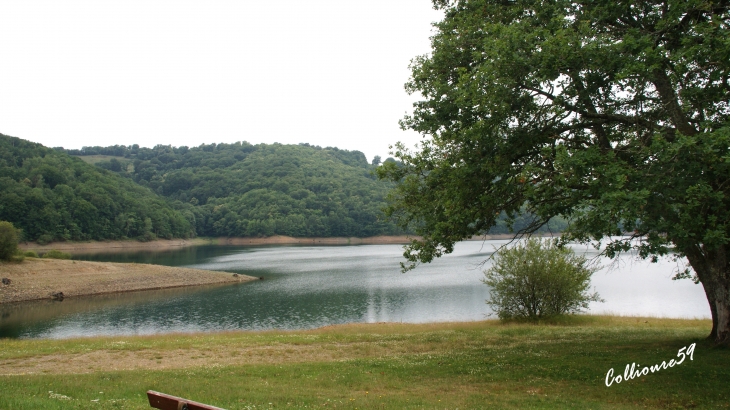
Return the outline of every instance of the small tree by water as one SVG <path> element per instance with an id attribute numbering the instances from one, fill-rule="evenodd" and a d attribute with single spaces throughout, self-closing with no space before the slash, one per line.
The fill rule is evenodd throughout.
<path id="1" fill-rule="evenodd" d="M 493 266 L 485 271 L 485 278 L 483 282 L 491 287 L 491 295 L 487 303 L 502 320 L 517 318 L 536 320 L 564 314 L 575 313 L 587 308 L 590 301 L 602 301 L 597 293 L 589 293 L 590 279 L 596 268 L 589 266 L 587 258 L 576 255 L 571 249 L 559 246 L 553 241 L 531 238 L 511 248 L 504 248 L 497 253 Z"/>
<path id="2" fill-rule="evenodd" d="M 4 221 L 0 221 L 0 260 L 9 260 L 17 253 L 18 239 L 17 231 L 11 222 Z"/>

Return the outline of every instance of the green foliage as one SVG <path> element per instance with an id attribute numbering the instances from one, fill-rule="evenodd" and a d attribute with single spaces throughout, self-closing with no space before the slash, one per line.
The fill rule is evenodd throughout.
<path id="1" fill-rule="evenodd" d="M 276 235 L 302 236 L 352 236 L 359 237 L 400 234 L 405 232 L 385 219 L 381 210 L 385 205 L 385 197 L 392 185 L 376 179 L 372 173 L 376 166 L 368 163 L 363 153 L 305 144 L 296 145 L 268 144 L 251 145 L 245 141 L 231 144 L 205 144 L 198 147 L 175 147 L 159 145 L 153 148 L 115 146 L 111 147 L 86 147 L 82 150 L 66 150 L 67 153 L 85 157 L 101 155 L 117 155 L 119 163 L 132 162 L 132 167 L 122 166 L 118 174 L 134 181 L 169 199 L 195 225 L 196 233 L 203 236 L 237 236 L 252 237 Z M 111 161 L 96 164 L 111 169 Z"/>
<path id="2" fill-rule="evenodd" d="M 53 249 L 47 252 L 42 255 L 42 258 L 55 259 L 71 259 L 72 255 L 68 253 Z"/>
<path id="3" fill-rule="evenodd" d="M 38 254 L 34 251 L 26 251 L 22 254 L 26 257 L 38 258 Z"/>
<path id="4" fill-rule="evenodd" d="M 492 229 L 502 211 L 511 216 L 520 214 L 524 205 L 531 218 L 517 232 L 534 232 L 555 216 L 573 220 L 567 240 L 607 239 L 609 255 L 636 245 L 643 256 L 666 253 L 671 242 L 683 250 L 701 243 L 714 247 L 730 242 L 729 184 L 730 126 L 728 119 L 730 56 L 727 27 L 728 8 L 707 3 L 594 2 L 589 5 L 569 1 L 529 2 L 470 1 L 434 2 L 447 13 L 432 41 L 433 53 L 415 59 L 408 90 L 424 97 L 401 125 L 427 135 L 417 153 L 397 144 L 396 156 L 403 164 L 386 163 L 379 175 L 399 183 L 389 212 L 404 226 L 415 226 L 425 239 L 407 248 L 409 261 L 428 261 L 452 250 L 454 242 Z M 631 244 L 615 235 L 634 231 L 648 240 Z"/>
<path id="5" fill-rule="evenodd" d="M 0 200 L 0 217 L 10 220 L 22 227 L 28 240 L 46 243 L 62 240 L 93 240 L 134 238 L 145 241 L 160 238 L 199 236 L 268 236 L 276 234 L 294 236 L 349 236 L 362 237 L 404 233 L 394 223 L 384 220 L 381 210 L 391 184 L 377 180 L 372 173 L 375 166 L 368 163 L 361 152 L 306 145 L 265 144 L 253 145 L 244 142 L 229 144 L 205 144 L 194 148 L 162 146 L 143 148 L 136 146 L 86 147 L 82 150 L 49 149 L 15 138 L 0 136 L 0 147 L 5 148 L 0 165 L 0 188 L 7 192 Z M 92 166 L 67 154 L 79 155 L 92 159 L 96 166 Z"/>
<path id="6" fill-rule="evenodd" d="M 534 232 L 557 215 L 571 222 L 563 241 L 605 242 L 608 257 L 635 248 L 640 256 L 655 258 L 675 250 L 677 256 L 686 256 L 707 294 L 719 340 L 730 344 L 730 268 L 726 258 L 730 251 L 730 43 L 730 7 L 723 1 L 698 2 L 602 1 L 587 2 L 551 1 L 435 0 L 434 4 L 446 13 L 432 39 L 432 53 L 414 59 L 408 91 L 424 97 L 401 125 L 426 136 L 416 152 L 397 144 L 395 156 L 402 164 L 386 163 L 380 170 L 380 176 L 399 183 L 388 211 L 403 226 L 414 226 L 424 240 L 412 242 L 404 254 L 411 263 L 426 262 L 452 250 L 455 242 L 490 230 L 503 212 L 512 217 L 526 211 L 532 218 L 518 233 Z M 724 323 L 716 323 L 720 311 Z"/>
<path id="7" fill-rule="evenodd" d="M 590 301 L 601 301 L 597 293 L 588 293 L 591 276 L 597 269 L 589 267 L 586 259 L 575 255 L 571 249 L 559 246 L 553 241 L 544 241 L 532 238 L 526 241 L 517 243 L 514 247 L 501 249 L 495 256 L 494 264 L 486 271 L 484 281 L 491 289 L 490 299 L 486 302 L 497 314 L 500 319 L 504 320 L 513 318 L 535 320 L 571 313 L 576 313 L 588 307 Z"/>
<path id="8" fill-rule="evenodd" d="M 37 244 L 41 245 L 45 245 L 51 243 L 54 239 L 53 235 L 46 233 L 39 235 L 36 240 Z"/>
<path id="9" fill-rule="evenodd" d="M 11 262 L 19 263 L 24 261 L 25 257 L 26 257 L 23 251 L 17 250 L 8 260 Z"/>
<path id="10" fill-rule="evenodd" d="M 10 221 L 23 230 L 24 240 L 33 241 L 43 244 L 55 241 L 78 240 L 94 240 L 159 237 L 164 238 L 195 236 L 193 222 L 183 212 L 173 209 L 164 199 L 157 196 L 147 188 L 141 187 L 128 179 L 111 172 L 105 171 L 56 150 L 46 148 L 41 145 L 0 134 L 0 218 Z"/>
<path id="11" fill-rule="evenodd" d="M 302 144 L 298 145 L 266 144 L 252 145 L 245 142 L 230 144 L 207 144 L 190 148 L 159 145 L 153 148 L 141 148 L 137 146 L 86 147 L 82 150 L 49 149 L 19 139 L 2 136 L 0 142 L 7 150 L 5 162 L 0 162 L 0 188 L 7 188 L 9 194 L 0 198 L 0 215 L 22 227 L 27 234 L 25 239 L 42 244 L 66 240 L 93 240 L 133 238 L 144 241 L 165 238 L 193 236 L 231 236 L 254 237 L 276 235 L 307 237 L 398 235 L 406 232 L 384 217 L 385 197 L 393 184 L 375 179 L 373 172 L 378 165 L 369 164 L 361 152 Z M 508 231 L 506 215 L 491 232 L 500 233 Z M 96 166 L 92 166 L 66 154 L 78 155 Z M 518 227 L 525 223 L 521 214 L 513 223 Z M 391 158 L 385 163 L 399 164 Z"/>
<path id="12" fill-rule="evenodd" d="M 0 260 L 9 260 L 17 253 L 18 238 L 17 231 L 11 222 L 4 221 L 0 221 Z"/>

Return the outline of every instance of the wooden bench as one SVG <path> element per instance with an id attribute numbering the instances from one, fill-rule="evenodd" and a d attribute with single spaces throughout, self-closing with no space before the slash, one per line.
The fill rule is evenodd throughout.
<path id="1" fill-rule="evenodd" d="M 225 410 L 220 408 L 192 401 L 186 399 L 165 394 L 150 390 L 147 394 L 149 401 L 151 407 L 163 410 Z"/>

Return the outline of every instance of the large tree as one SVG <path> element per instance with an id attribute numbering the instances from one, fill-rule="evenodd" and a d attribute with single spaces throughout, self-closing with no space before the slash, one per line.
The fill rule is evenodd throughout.
<path id="1" fill-rule="evenodd" d="M 515 234 L 530 233 L 558 214 L 572 221 L 563 239 L 602 243 L 609 258 L 633 248 L 643 257 L 656 257 L 672 252 L 687 258 L 709 301 L 713 320 L 712 337 L 719 343 L 730 343 L 730 42 L 728 1 L 705 0 L 639 1 L 632 0 L 570 1 L 546 1 L 434 0 L 434 6 L 445 11 L 445 18 L 436 25 L 431 54 L 414 59 L 407 91 L 423 96 L 401 125 L 425 135 L 421 144 L 413 151 L 398 143 L 395 154 L 401 163 L 384 164 L 379 176 L 399 182 L 388 211 L 403 225 L 413 226 L 423 238 L 408 245 L 404 254 L 411 263 L 426 262 L 452 251 L 455 242 L 487 231 L 501 213 L 532 215 L 532 223 Z"/>

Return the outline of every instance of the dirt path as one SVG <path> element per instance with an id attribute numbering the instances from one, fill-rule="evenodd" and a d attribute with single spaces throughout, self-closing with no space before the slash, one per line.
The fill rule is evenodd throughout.
<path id="1" fill-rule="evenodd" d="M 232 273 L 155 265 L 95 262 L 31 258 L 27 258 L 21 263 L 0 263 L 0 278 L 10 279 L 10 284 L 0 283 L 0 303 L 4 303 L 44 299 L 50 299 L 53 293 L 63 292 L 64 297 L 70 297 L 111 293 L 202 285 L 243 282 L 258 279 L 247 275 L 233 276 Z"/>

